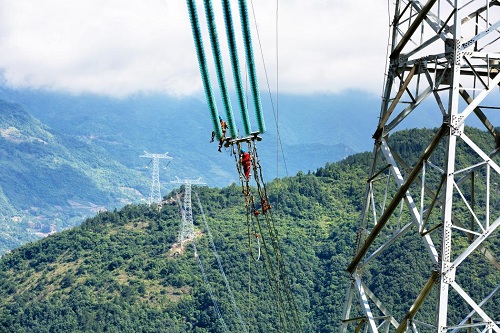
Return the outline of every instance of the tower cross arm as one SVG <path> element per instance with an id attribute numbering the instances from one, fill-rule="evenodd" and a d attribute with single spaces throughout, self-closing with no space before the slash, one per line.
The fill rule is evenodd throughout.
<path id="1" fill-rule="evenodd" d="M 149 153 L 145 151 L 144 150 L 144 154 L 139 156 L 142 158 L 144 158 L 161 159 L 159 158 L 166 159 L 174 159 L 170 156 L 168 156 L 168 152 L 161 154 L 155 154 Z"/>

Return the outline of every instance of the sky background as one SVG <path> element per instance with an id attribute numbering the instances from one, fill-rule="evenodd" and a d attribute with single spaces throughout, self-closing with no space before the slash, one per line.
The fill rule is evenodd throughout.
<path id="1" fill-rule="evenodd" d="M 179 0 L 0 0 L 0 74 L 4 85 L 16 88 L 34 88 L 75 94 L 88 93 L 119 97 L 142 93 L 162 93 L 179 97 L 203 94 L 203 89 L 191 29 L 186 2 Z M 296 94 L 337 93 L 356 88 L 380 96 L 382 91 L 390 19 L 386 1 L 336 0 L 280 0 L 248 0 L 248 7 L 252 29 L 253 45 L 261 90 L 267 88 L 266 74 L 272 91 Z M 228 85 L 233 84 L 220 1 L 213 1 Z M 196 1 L 207 59 L 212 68 L 211 79 L 217 89 L 203 3 Z M 237 1 L 231 1 L 235 29 L 239 43 L 240 67 L 245 68 Z"/>

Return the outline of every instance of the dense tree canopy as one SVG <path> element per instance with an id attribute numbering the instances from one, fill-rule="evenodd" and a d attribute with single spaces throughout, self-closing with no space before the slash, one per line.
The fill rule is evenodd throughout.
<path id="1" fill-rule="evenodd" d="M 99 213 L 79 226 L 26 245 L 7 254 L 0 260 L 0 332 L 208 332 L 241 331 L 241 322 L 252 332 L 274 332 L 286 328 L 287 312 L 281 313 L 276 309 L 282 305 L 273 292 L 273 279 L 265 264 L 264 256 L 257 262 L 250 256 L 250 247 L 256 252 L 256 242 L 250 244 L 242 190 L 236 183 L 224 188 L 194 187 L 193 204 L 196 250 L 189 241 L 183 250 L 174 251 L 181 222 L 176 191 L 166 196 L 167 203 L 160 210 L 146 205 L 129 205 L 120 210 Z M 274 222 L 277 232 L 289 291 L 304 332 L 333 332 L 340 323 L 348 277 L 345 270 L 352 258 L 370 156 L 366 153 L 351 156 L 337 163 L 330 163 L 313 172 L 275 180 L 267 184 Z M 373 276 L 373 290 L 390 284 L 395 293 L 387 296 L 397 312 L 404 313 L 415 291 L 401 282 L 400 277 L 420 265 L 426 265 L 424 258 L 403 256 L 410 249 L 421 245 L 403 240 L 381 263 L 365 273 Z M 415 154 L 419 148 L 406 143 L 408 136 L 428 135 L 423 131 L 398 133 L 402 154 Z M 202 217 L 204 215 L 230 287 L 228 291 Z M 496 273 L 478 263 L 479 274 L 494 279 Z M 481 280 L 471 275 L 469 283 L 480 290 Z M 205 216 L 197 205 L 196 196 L 200 199 Z M 206 278 L 202 275 L 197 257 L 202 263 Z M 424 283 L 427 277 L 423 276 L 413 285 Z"/>

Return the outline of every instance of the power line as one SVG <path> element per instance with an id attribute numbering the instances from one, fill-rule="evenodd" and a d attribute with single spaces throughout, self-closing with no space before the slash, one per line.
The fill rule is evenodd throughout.
<path id="1" fill-rule="evenodd" d="M 229 284 L 227 277 L 225 273 L 219 256 L 217 252 L 209 226 L 206 220 L 205 216 L 201 202 L 197 193 L 195 193 L 198 203 L 199 208 L 201 212 L 203 221 L 208 234 L 212 249 L 217 261 L 221 275 L 222 275 L 232 303 L 235 311 L 240 322 L 240 324 L 244 332 L 248 332 L 248 329 L 244 323 L 240 312 Z"/>

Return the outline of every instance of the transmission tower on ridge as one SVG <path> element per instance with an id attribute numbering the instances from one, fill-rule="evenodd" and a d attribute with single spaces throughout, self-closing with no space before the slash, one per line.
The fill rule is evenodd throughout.
<path id="1" fill-rule="evenodd" d="M 395 0 L 389 62 L 379 120 L 373 137 L 375 141 L 358 232 L 355 253 L 347 269 L 352 279 L 347 291 L 340 332 L 347 332 L 500 332 L 500 276 L 498 227 L 500 223 L 499 189 L 500 177 L 499 134 L 493 124 L 499 124 L 499 117 L 492 117 L 499 111 L 500 55 L 500 2 L 493 0 L 427 0 L 425 4 L 417 0 Z M 413 142 L 399 142 L 388 137 L 395 131 L 405 129 L 423 119 L 436 121 L 436 129 L 418 132 L 411 136 Z M 419 159 L 408 155 L 408 145 L 420 150 Z M 479 127 L 489 133 L 489 139 L 479 138 L 478 130 L 469 126 Z M 405 308 L 403 313 L 396 313 L 394 303 Z M 471 289 L 471 280 L 482 288 Z"/>
<path id="2" fill-rule="evenodd" d="M 178 178 L 174 181 L 171 181 L 171 183 L 178 184 L 183 184 L 185 187 L 184 201 L 184 205 L 181 211 L 182 218 L 180 232 L 179 231 L 178 241 L 182 248 L 186 241 L 195 239 L 192 209 L 192 205 L 191 194 L 192 185 L 205 185 L 206 183 L 202 182 L 200 178 L 194 180 L 186 179 L 182 180 Z"/>
<path id="3" fill-rule="evenodd" d="M 160 206 L 162 200 L 160 188 L 159 169 L 160 159 L 170 159 L 171 161 L 172 157 L 168 156 L 168 152 L 163 154 L 152 154 L 145 151 L 144 155 L 140 155 L 140 157 L 145 158 L 151 158 L 153 165 L 152 170 L 151 187 L 149 199 L 149 205 L 155 203 Z"/>

